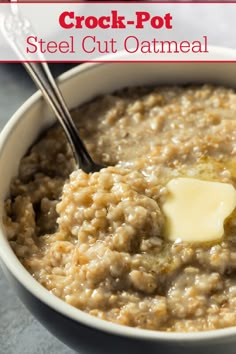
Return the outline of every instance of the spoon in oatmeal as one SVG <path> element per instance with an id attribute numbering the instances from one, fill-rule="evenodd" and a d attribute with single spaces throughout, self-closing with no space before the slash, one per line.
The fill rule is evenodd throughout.
<path id="1" fill-rule="evenodd" d="M 98 164 L 94 162 L 81 138 L 69 111 L 62 94 L 52 74 L 48 65 L 45 61 L 45 59 L 41 54 L 37 54 L 37 58 L 32 63 L 32 58 L 27 58 L 24 48 L 24 38 L 28 35 L 34 33 L 28 20 L 20 15 L 17 3 L 12 3 L 11 12 L 5 16 L 3 31 L 6 39 L 22 61 L 22 63 L 36 85 L 40 90 L 43 96 L 55 114 L 61 125 L 64 131 L 73 153 L 76 163 L 84 172 L 89 173 L 98 171 L 105 166 Z"/>
<path id="2" fill-rule="evenodd" d="M 89 173 L 98 171 L 105 166 L 103 166 L 94 162 L 87 149 L 84 143 L 80 137 L 78 130 L 75 125 L 72 119 L 71 115 L 63 97 L 55 81 L 47 64 L 45 63 L 40 63 L 24 62 L 23 64 L 26 69 L 35 83 L 39 88 L 42 94 L 47 102 L 54 112 L 60 123 L 64 131 L 70 145 L 76 162 L 79 168 L 81 168 L 84 172 Z"/>

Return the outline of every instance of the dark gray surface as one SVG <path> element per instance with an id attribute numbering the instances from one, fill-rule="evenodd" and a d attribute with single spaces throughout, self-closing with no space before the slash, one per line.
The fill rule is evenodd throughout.
<path id="1" fill-rule="evenodd" d="M 20 302 L 8 284 L 0 267 L 0 354 L 73 354 L 74 352 L 68 348 L 54 337 L 36 321 Z M 35 90 L 35 86 L 28 77 L 24 70 L 20 65 L 12 64 L 0 64 L 0 131 L 11 116 L 16 110 Z M 53 70 L 56 75 L 66 70 L 72 66 L 68 65 L 57 65 L 52 66 Z"/>

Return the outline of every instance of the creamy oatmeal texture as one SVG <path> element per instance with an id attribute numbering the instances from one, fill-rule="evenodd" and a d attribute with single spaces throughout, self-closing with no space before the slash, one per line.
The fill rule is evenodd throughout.
<path id="1" fill-rule="evenodd" d="M 126 89 L 116 93 L 97 98 L 92 102 L 84 105 L 73 112 L 76 123 L 95 161 L 111 166 L 96 173 L 88 175 L 75 168 L 73 158 L 60 127 L 52 127 L 30 150 L 21 162 L 18 177 L 11 182 L 10 198 L 6 202 L 6 215 L 4 220 L 10 242 L 17 256 L 30 273 L 47 289 L 70 304 L 92 315 L 120 324 L 154 330 L 177 331 L 199 331 L 236 325 L 236 212 L 226 219 L 224 239 L 217 242 L 199 243 L 170 242 L 164 236 L 163 230 L 165 223 L 162 206 L 167 196 L 166 184 L 174 177 L 188 177 L 228 183 L 236 187 L 236 93 L 230 89 L 205 85 L 197 87 L 171 87 Z"/>

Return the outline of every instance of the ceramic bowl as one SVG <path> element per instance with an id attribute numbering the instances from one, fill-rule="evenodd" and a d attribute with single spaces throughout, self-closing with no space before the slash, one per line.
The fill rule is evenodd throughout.
<path id="1" fill-rule="evenodd" d="M 107 322 L 91 316 L 69 305 L 49 292 L 30 275 L 18 260 L 8 242 L 2 221 L 0 226 L 0 258 L 4 273 L 27 308 L 54 334 L 61 340 L 81 354 L 132 353 L 173 353 L 198 353 L 202 350 L 206 354 L 235 353 L 234 346 L 236 344 L 236 327 L 197 333 L 169 333 L 131 328 Z M 59 79 L 60 85 L 68 105 L 71 109 L 101 94 L 107 93 L 123 87 L 137 85 L 203 83 L 213 83 L 236 88 L 236 63 L 95 63 L 80 65 L 62 75 Z M 54 122 L 54 118 L 41 97 L 38 91 L 23 104 L 10 120 L 0 136 L 0 211 L 2 220 L 3 206 L 4 201 L 8 194 L 11 178 L 16 175 L 20 159 L 39 135 L 44 130 Z M 211 48 L 212 59 L 221 53 L 232 59 L 236 57 L 235 51 L 222 48 Z M 114 59 L 125 58 L 125 53 L 118 53 Z"/>

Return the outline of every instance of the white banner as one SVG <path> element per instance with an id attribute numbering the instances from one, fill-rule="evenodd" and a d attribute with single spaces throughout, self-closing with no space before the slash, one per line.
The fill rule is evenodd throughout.
<path id="1" fill-rule="evenodd" d="M 18 4 L 0 3 L 0 62 L 21 61 L 76 62 L 89 61 L 112 61 L 112 55 L 120 51 L 124 51 L 126 61 L 183 61 L 232 60 L 232 54 L 227 55 L 227 51 L 219 52 L 219 57 L 212 57 L 211 46 L 220 44 L 236 48 L 236 41 L 235 37 L 236 29 L 236 3 L 227 3 L 223 4 L 209 3 L 110 3 L 22 3 Z M 218 43 L 219 35 L 224 38 L 225 24 L 232 30 L 226 34 L 223 43 Z"/>

